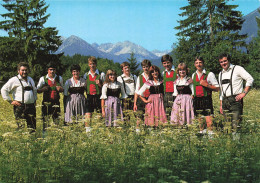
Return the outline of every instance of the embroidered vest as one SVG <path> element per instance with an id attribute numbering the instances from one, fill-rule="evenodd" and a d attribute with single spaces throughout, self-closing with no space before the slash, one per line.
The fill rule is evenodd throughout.
<path id="1" fill-rule="evenodd" d="M 99 80 L 100 79 L 100 75 L 99 74 L 95 74 L 95 75 L 93 78 L 91 74 L 88 75 L 86 75 L 87 89 L 87 94 L 94 95 L 99 95 L 100 93 L 99 87 L 96 83 L 95 80 Z"/>
<path id="2" fill-rule="evenodd" d="M 203 80 L 207 80 L 207 78 L 209 73 L 207 70 L 206 75 L 204 72 L 199 80 L 198 75 L 196 72 L 194 75 L 193 82 L 194 92 L 194 96 L 200 97 L 207 96 L 212 94 L 212 91 L 207 89 L 207 88 L 201 85 L 200 86 L 200 81 Z"/>
<path id="3" fill-rule="evenodd" d="M 143 75 L 141 75 L 143 74 L 139 75 L 140 85 L 140 89 L 146 81 L 147 81 Z M 150 94 L 150 92 L 148 88 L 146 91 L 145 89 L 145 92 L 143 94 L 145 98 L 148 98 Z"/>
<path id="4" fill-rule="evenodd" d="M 56 90 L 56 86 L 60 86 L 59 80 L 59 76 L 57 75 L 56 74 L 56 79 L 55 77 L 53 84 L 51 80 L 49 80 L 45 75 L 44 82 L 45 80 L 45 85 L 46 85 L 50 86 L 50 90 L 43 92 L 43 101 L 50 101 L 59 100 L 60 98 L 58 91 Z"/>
<path id="5" fill-rule="evenodd" d="M 167 71 L 165 71 L 163 76 L 164 88 L 165 93 L 168 92 L 174 92 L 174 84 L 173 82 L 178 78 L 177 76 L 177 72 L 176 72 L 172 70 L 171 71 L 169 75 Z"/>

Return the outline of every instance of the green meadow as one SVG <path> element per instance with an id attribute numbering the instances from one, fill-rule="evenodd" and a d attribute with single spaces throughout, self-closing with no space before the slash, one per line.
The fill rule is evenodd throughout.
<path id="1" fill-rule="evenodd" d="M 37 131 L 31 134 L 27 128 L 18 129 L 14 118 L 12 106 L 0 97 L 0 183 L 8 182 L 70 182 L 74 183 L 81 182 L 124 182 L 199 182 L 222 182 L 237 183 L 249 182 L 256 183 L 260 182 L 260 141 L 259 136 L 260 112 L 260 90 L 251 90 L 244 100 L 244 113 L 240 133 L 233 135 L 230 126 L 230 122 L 224 122 L 222 115 L 218 114 L 219 105 L 218 94 L 214 94 L 214 107 L 215 111 L 214 126 L 215 136 L 199 135 L 198 123 L 197 119 L 192 126 L 176 127 L 169 124 L 162 125 L 157 129 L 147 128 L 142 125 L 140 134 L 135 132 L 136 119 L 133 113 L 128 114 L 132 117 L 128 121 L 122 122 L 118 128 L 106 128 L 100 114 L 94 114 L 92 122 L 92 131 L 87 134 L 82 122 L 65 127 L 62 120 L 56 125 L 49 119 L 47 133 L 42 134 L 41 107 L 42 96 L 38 95 L 37 106 Z"/>

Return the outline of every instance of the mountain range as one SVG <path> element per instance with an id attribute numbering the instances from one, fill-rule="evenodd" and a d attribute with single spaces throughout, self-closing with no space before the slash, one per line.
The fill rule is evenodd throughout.
<path id="1" fill-rule="evenodd" d="M 160 62 L 160 57 L 165 54 L 169 53 L 171 50 L 160 51 L 158 50 L 149 51 L 141 46 L 136 44 L 129 41 L 119 42 L 114 44 L 112 43 L 105 43 L 101 44 L 93 43 L 91 44 L 84 40 L 76 36 L 73 35 L 67 38 L 62 37 L 63 43 L 59 48 L 57 52 L 58 53 L 64 52 L 64 56 L 65 55 L 73 56 L 74 54 L 89 55 L 97 57 L 105 58 L 121 63 L 128 60 L 126 59 L 130 58 L 130 54 L 133 52 L 136 59 L 140 62 L 144 59 L 149 59 L 156 63 Z M 257 8 L 256 10 L 243 17 L 245 21 L 244 22 L 241 29 L 240 34 L 248 34 L 246 41 L 248 44 L 252 39 L 252 38 L 257 36 L 257 31 L 258 29 L 255 17 L 260 15 Z"/>
<path id="2" fill-rule="evenodd" d="M 165 54 L 170 52 L 170 50 L 167 50 L 163 52 L 157 50 L 151 51 L 149 51 L 141 46 L 136 44 L 129 41 L 119 42 L 114 44 L 110 43 L 98 44 L 96 43 L 90 44 L 86 41 L 76 36 L 73 35 L 67 38 L 62 38 L 64 39 L 62 44 L 59 48 L 57 52 L 58 53 L 64 52 L 64 56 L 65 55 L 73 56 L 74 54 L 89 55 L 97 57 L 105 58 L 113 60 L 116 62 L 123 63 L 121 62 L 127 61 L 127 58 L 130 58 L 130 53 L 134 52 L 136 60 L 141 62 L 144 59 L 154 60 L 160 58 L 161 55 Z"/>

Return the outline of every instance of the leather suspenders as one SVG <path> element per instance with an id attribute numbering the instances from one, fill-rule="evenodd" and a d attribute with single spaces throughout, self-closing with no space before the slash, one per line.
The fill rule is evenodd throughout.
<path id="1" fill-rule="evenodd" d="M 232 81 L 233 73 L 236 65 L 235 65 L 232 70 L 231 73 L 230 79 L 226 79 L 222 80 L 222 73 L 221 71 L 220 77 L 220 81 L 221 89 L 223 93 L 224 97 L 226 97 L 226 92 L 229 86 L 231 90 L 231 96 L 233 96 L 233 92 Z M 223 87 L 223 84 L 227 84 L 228 82 L 229 84 L 226 89 L 224 93 Z"/>

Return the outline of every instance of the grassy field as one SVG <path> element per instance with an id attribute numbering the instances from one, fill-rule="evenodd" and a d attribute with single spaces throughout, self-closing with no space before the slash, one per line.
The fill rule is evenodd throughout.
<path id="1" fill-rule="evenodd" d="M 260 90 L 252 90 L 244 100 L 244 114 L 240 134 L 235 136 L 230 131 L 230 123 L 223 123 L 223 117 L 217 113 L 219 104 L 217 94 L 214 94 L 214 105 L 215 110 L 214 129 L 215 134 L 213 138 L 206 136 L 198 136 L 198 122 L 188 127 L 178 128 L 166 125 L 155 130 L 142 127 L 139 134 L 135 134 L 135 125 L 136 119 L 133 117 L 119 128 L 104 128 L 104 122 L 99 115 L 95 115 L 92 124 L 93 130 L 87 135 L 82 123 L 64 127 L 62 121 L 57 125 L 51 123 L 44 138 L 42 133 L 41 108 L 41 95 L 37 102 L 37 132 L 30 135 L 27 129 L 18 129 L 14 119 L 12 106 L 0 98 L 0 182 L 107 182 L 230 182 L 251 182 L 260 183 L 260 142 L 259 138 L 260 110 Z"/>

